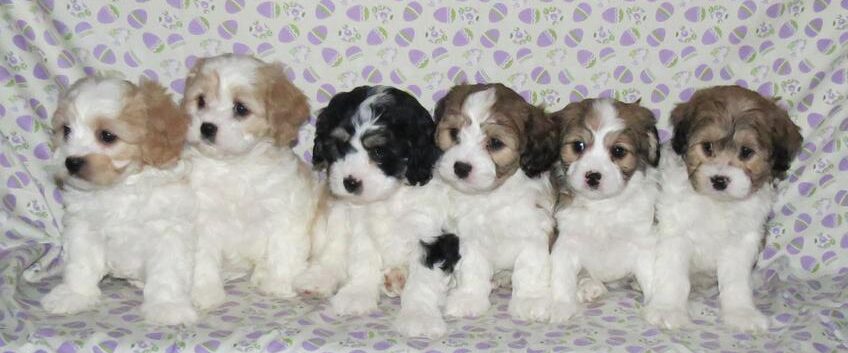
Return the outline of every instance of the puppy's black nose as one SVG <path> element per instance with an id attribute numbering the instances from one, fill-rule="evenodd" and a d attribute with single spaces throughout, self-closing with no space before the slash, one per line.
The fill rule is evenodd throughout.
<path id="1" fill-rule="evenodd" d="M 214 138 L 216 134 L 218 129 L 216 125 L 211 123 L 205 122 L 203 122 L 200 128 L 202 136 L 207 139 L 212 139 Z"/>
<path id="2" fill-rule="evenodd" d="M 585 174 L 585 176 L 586 182 L 589 187 L 593 189 L 597 189 L 600 184 L 600 182 L 602 178 L 602 174 L 598 172 L 594 171 L 590 171 Z"/>
<path id="3" fill-rule="evenodd" d="M 730 181 L 728 177 L 724 176 L 713 176 L 709 178 L 712 184 L 714 189 L 721 191 L 726 189 Z"/>
<path id="4" fill-rule="evenodd" d="M 348 176 L 343 179 L 343 184 L 346 190 L 350 193 L 357 194 L 361 192 L 362 186 L 362 182 L 358 179 L 355 178 L 351 176 Z"/>
<path id="5" fill-rule="evenodd" d="M 81 170 L 85 163 L 85 159 L 78 157 L 68 157 L 65 162 L 65 166 L 72 175 L 77 173 Z"/>
<path id="6" fill-rule="evenodd" d="M 455 162 L 454 166 L 453 167 L 455 174 L 461 179 L 465 179 L 470 173 L 473 167 L 469 164 L 464 162 Z"/>

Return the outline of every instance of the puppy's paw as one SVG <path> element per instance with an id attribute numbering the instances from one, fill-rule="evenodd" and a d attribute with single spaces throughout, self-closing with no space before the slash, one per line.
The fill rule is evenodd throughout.
<path id="1" fill-rule="evenodd" d="M 226 294 L 222 286 L 218 285 L 196 285 L 191 291 L 192 302 L 199 310 L 206 310 L 214 308 L 224 303 L 226 296 Z"/>
<path id="2" fill-rule="evenodd" d="M 408 272 L 406 267 L 396 267 L 384 271 L 384 285 L 382 289 L 384 294 L 385 294 L 389 297 L 397 297 L 401 295 L 407 279 Z"/>
<path id="3" fill-rule="evenodd" d="M 298 294 L 305 297 L 314 297 L 325 298 L 331 296 L 336 289 L 337 281 L 330 273 L 318 267 L 311 267 L 296 277 L 293 283 L 293 287 Z"/>
<path id="4" fill-rule="evenodd" d="M 290 278 L 279 276 L 275 276 L 260 267 L 255 268 L 251 277 L 251 285 L 256 288 L 258 292 L 262 294 L 279 298 L 290 298 L 296 296 L 296 294 L 292 287 L 292 281 Z"/>
<path id="5" fill-rule="evenodd" d="M 340 316 L 353 315 L 360 315 L 369 313 L 377 310 L 377 303 L 378 297 L 369 293 L 355 289 L 346 288 L 342 288 L 337 294 L 330 299 L 331 306 L 335 314 Z"/>
<path id="6" fill-rule="evenodd" d="M 511 316 L 515 319 L 529 321 L 547 321 L 549 318 L 549 313 L 550 301 L 546 298 L 542 297 L 538 298 L 530 297 L 519 297 L 513 296 L 509 303 L 508 309 Z"/>
<path id="7" fill-rule="evenodd" d="M 731 309 L 722 311 L 722 317 L 723 321 L 726 325 L 739 330 L 757 333 L 768 330 L 769 324 L 769 319 L 764 315 L 755 309 L 751 308 L 745 309 Z"/>
<path id="8" fill-rule="evenodd" d="M 48 312 L 54 314 L 73 314 L 81 312 L 94 307 L 99 301 L 100 294 L 99 290 L 94 294 L 83 294 L 75 292 L 68 286 L 63 283 L 58 285 L 42 299 L 41 303 L 43 308 Z"/>
<path id="9" fill-rule="evenodd" d="M 676 329 L 685 327 L 691 325 L 689 314 L 685 308 L 677 308 L 653 306 L 649 305 L 644 310 L 644 318 L 650 323 L 655 326 L 666 329 Z"/>
<path id="10" fill-rule="evenodd" d="M 485 313 L 491 305 L 488 297 L 475 297 L 477 296 L 454 292 L 447 297 L 444 310 L 446 316 L 453 317 L 477 317 Z"/>
<path id="11" fill-rule="evenodd" d="M 577 297 L 579 302 L 584 303 L 593 302 L 607 293 L 607 289 L 604 284 L 600 281 L 591 277 L 583 277 L 578 281 Z"/>
<path id="12" fill-rule="evenodd" d="M 160 302 L 162 303 L 144 303 L 141 308 L 142 314 L 145 320 L 149 323 L 157 325 L 169 325 L 190 324 L 196 322 L 198 317 L 196 312 L 192 306 L 188 303 Z"/>
<path id="13" fill-rule="evenodd" d="M 577 313 L 578 307 L 577 303 L 573 302 L 558 302 L 556 301 L 551 304 L 550 309 L 550 323 L 564 323 L 573 317 Z"/>
<path id="14" fill-rule="evenodd" d="M 402 308 L 395 321 L 395 328 L 402 334 L 408 337 L 424 337 L 432 339 L 443 336 L 446 332 L 446 324 L 438 312 L 428 312 L 424 310 L 403 310 Z"/>

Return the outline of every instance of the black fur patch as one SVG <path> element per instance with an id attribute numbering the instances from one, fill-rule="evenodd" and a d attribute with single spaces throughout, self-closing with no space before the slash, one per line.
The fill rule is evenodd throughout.
<path id="1" fill-rule="evenodd" d="M 462 256 L 459 253 L 459 238 L 454 234 L 450 233 L 446 233 L 441 235 L 429 244 L 421 240 L 421 245 L 424 250 L 424 256 L 422 261 L 425 266 L 432 269 L 437 264 L 442 271 L 449 274 L 453 272 L 455 266 Z"/>

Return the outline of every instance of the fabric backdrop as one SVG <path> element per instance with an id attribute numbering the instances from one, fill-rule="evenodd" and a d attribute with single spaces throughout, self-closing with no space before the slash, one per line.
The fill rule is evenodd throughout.
<path id="1" fill-rule="evenodd" d="M 376 2 L 343 0 L 297 1 L 204 0 L 130 1 L 80 0 L 0 0 L 0 225 L 0 349 L 128 350 L 145 351 L 169 347 L 192 351 L 312 349 L 341 350 L 587 349 L 611 346 L 617 350 L 832 351 L 846 348 L 848 301 L 848 133 L 848 0 L 773 1 L 655 1 L 651 2 L 495 0 L 479 1 L 405 0 Z M 54 282 L 45 279 L 60 269 L 61 194 L 51 179 L 50 119 L 58 94 L 81 76 L 96 74 L 122 77 L 136 82 L 142 75 L 164 83 L 180 98 L 187 70 L 198 57 L 227 53 L 250 54 L 287 65 L 290 78 L 306 93 L 316 111 L 334 94 L 364 84 L 393 85 L 409 91 L 430 108 L 454 84 L 465 82 L 503 82 L 550 112 L 581 98 L 603 96 L 641 102 L 657 115 L 663 140 L 668 138 L 667 116 L 675 103 L 687 100 L 697 88 L 722 84 L 739 84 L 780 99 L 805 136 L 803 152 L 793 164 L 767 227 L 767 242 L 755 272 L 758 305 L 772 317 L 774 330 L 760 337 L 735 334 L 716 325 L 715 292 L 696 296 L 693 312 L 698 324 L 695 329 L 669 333 L 652 329 L 638 318 L 640 294 L 622 288 L 592 307 L 572 324 L 558 326 L 512 322 L 505 313 L 505 293 L 497 292 L 494 312 L 478 320 L 451 320 L 451 336 L 440 341 L 404 340 L 388 326 L 398 303 L 383 300 L 384 313 L 360 318 L 334 319 L 322 301 L 282 301 L 256 296 L 240 281 L 227 286 L 234 299 L 195 328 L 150 328 L 139 321 L 136 308 L 141 295 L 122 281 L 106 281 L 104 306 L 97 311 L 70 317 L 48 317 L 36 303 Z M 312 125 L 304 127 L 297 150 L 308 162 Z"/>

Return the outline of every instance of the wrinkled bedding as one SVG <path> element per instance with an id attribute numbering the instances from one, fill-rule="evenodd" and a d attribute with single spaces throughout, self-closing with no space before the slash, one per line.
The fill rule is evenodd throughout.
<path id="1" fill-rule="evenodd" d="M 437 0 L 405 0 L 385 2 L 342 0 L 301 1 L 199 0 L 135 1 L 73 0 L 0 0 L 0 326 L 0 352 L 235 352 L 321 351 L 328 352 L 415 351 L 451 352 L 494 351 L 751 352 L 835 352 L 848 350 L 848 104 L 848 1 L 671 1 L 618 3 L 609 1 L 543 2 L 519 0 L 444 2 Z M 179 99 L 187 70 L 197 57 L 227 52 L 246 53 L 287 64 L 289 77 L 309 96 L 314 110 L 320 109 L 334 93 L 365 84 L 389 84 L 408 90 L 431 108 L 453 83 L 501 81 L 517 90 L 527 99 L 552 111 L 583 97 L 606 96 L 643 103 L 657 114 L 662 139 L 668 139 L 667 116 L 676 102 L 687 99 L 697 87 L 737 83 L 778 98 L 805 135 L 804 150 L 792 167 L 766 229 L 768 238 L 754 274 L 756 305 L 771 318 L 773 329 L 756 337 L 717 326 L 717 289 L 692 294 L 693 327 L 672 332 L 652 328 L 640 318 L 641 294 L 621 285 L 565 326 L 512 321 L 506 311 L 509 292 L 501 289 L 492 294 L 494 306 L 483 318 L 449 320 L 449 336 L 434 341 L 401 337 L 390 328 L 400 301 L 383 297 L 378 314 L 340 319 L 331 314 L 327 302 L 315 299 L 278 300 L 258 295 L 242 280 L 227 284 L 228 302 L 190 327 L 153 327 L 142 322 L 137 308 L 142 292 L 122 280 L 103 281 L 104 303 L 96 310 L 72 316 L 49 316 L 37 302 L 57 281 L 61 263 L 61 195 L 51 176 L 50 118 L 58 93 L 79 77 L 96 73 L 136 80 L 143 75 L 164 83 Z M 304 126 L 296 151 L 308 162 L 313 126 Z"/>

